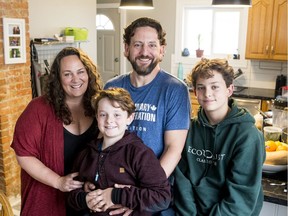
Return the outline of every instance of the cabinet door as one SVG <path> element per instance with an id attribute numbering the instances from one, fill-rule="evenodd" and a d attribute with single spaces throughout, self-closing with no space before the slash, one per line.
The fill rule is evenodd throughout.
<path id="1" fill-rule="evenodd" d="M 194 92 L 190 92 L 190 96 L 191 110 L 191 117 L 193 117 L 193 118 L 197 116 L 198 110 L 200 105 L 199 104 Z"/>
<path id="2" fill-rule="evenodd" d="M 274 7 L 274 17 L 272 26 L 271 43 L 271 59 L 278 60 L 288 60 L 287 55 L 287 0 L 275 0 Z"/>
<path id="3" fill-rule="evenodd" d="M 252 6 L 249 10 L 248 27 L 247 31 L 246 54 L 246 59 L 269 59 L 269 54 L 271 45 L 270 42 L 272 25 L 273 7 L 273 0 L 252 0 Z"/>

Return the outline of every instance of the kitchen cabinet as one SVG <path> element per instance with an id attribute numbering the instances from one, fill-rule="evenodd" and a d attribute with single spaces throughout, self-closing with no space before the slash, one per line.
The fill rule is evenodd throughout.
<path id="1" fill-rule="evenodd" d="M 191 111 L 191 118 L 193 118 L 197 116 L 197 113 L 199 108 L 199 104 L 196 97 L 194 92 L 192 91 L 190 91 L 190 95 Z"/>
<path id="2" fill-rule="evenodd" d="M 288 60 L 287 55 L 287 0 L 252 0 L 252 6 L 249 10 L 248 27 L 247 33 L 246 50 L 246 59 L 273 60 L 277 60 L 284 61 Z"/>

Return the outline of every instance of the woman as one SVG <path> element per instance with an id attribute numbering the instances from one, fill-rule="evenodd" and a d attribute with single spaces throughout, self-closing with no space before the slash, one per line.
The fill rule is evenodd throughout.
<path id="1" fill-rule="evenodd" d="M 65 193 L 77 188 L 82 187 L 83 183 L 72 179 L 78 175 L 75 173 L 69 173 L 75 156 L 79 152 L 86 146 L 85 144 L 94 138 L 98 132 L 95 114 L 90 102 L 93 95 L 101 89 L 101 82 L 99 73 L 96 67 L 87 55 L 80 50 L 70 47 L 66 47 L 56 57 L 52 65 L 44 95 L 34 99 L 30 102 L 19 118 L 16 123 L 12 147 L 15 151 L 17 160 L 22 169 L 21 176 L 21 216 L 36 216 L 40 215 L 55 216 L 62 216 L 66 214 L 65 201 Z M 66 215 L 71 215 L 68 211 Z"/>

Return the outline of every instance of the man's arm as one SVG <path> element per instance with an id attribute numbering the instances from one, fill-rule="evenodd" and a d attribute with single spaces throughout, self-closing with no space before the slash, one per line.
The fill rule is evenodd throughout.
<path id="1" fill-rule="evenodd" d="M 170 131 L 165 131 L 164 138 L 165 145 L 164 150 L 160 159 L 160 161 L 161 165 L 165 172 L 167 177 L 169 177 L 174 170 L 178 163 L 181 157 L 181 154 L 184 147 L 188 130 L 168 130 Z"/>

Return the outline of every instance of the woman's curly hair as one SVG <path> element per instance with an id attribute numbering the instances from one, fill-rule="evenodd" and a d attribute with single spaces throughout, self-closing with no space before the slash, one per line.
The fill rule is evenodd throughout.
<path id="1" fill-rule="evenodd" d="M 83 98 L 84 107 L 85 111 L 85 116 L 89 116 L 94 117 L 96 113 L 91 105 L 91 99 L 98 91 L 102 89 L 102 83 L 100 75 L 98 70 L 96 66 L 93 62 L 89 57 L 89 56 L 79 49 L 72 47 L 66 47 L 59 52 L 56 57 L 52 65 L 51 66 L 51 70 L 45 85 L 44 91 L 47 99 L 49 103 L 53 106 L 56 116 L 61 120 L 62 120 L 65 125 L 69 125 L 73 121 L 71 113 L 65 101 L 65 93 L 60 80 L 60 66 L 61 60 L 65 57 L 69 56 L 74 55 L 78 56 L 80 60 L 83 64 L 88 74 L 89 80 L 88 86 Z"/>

